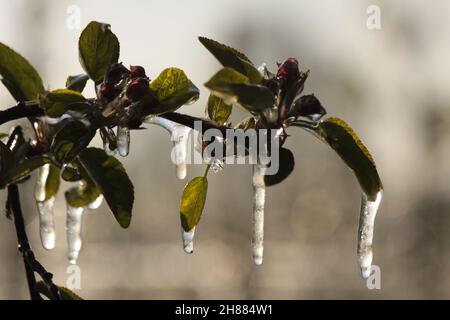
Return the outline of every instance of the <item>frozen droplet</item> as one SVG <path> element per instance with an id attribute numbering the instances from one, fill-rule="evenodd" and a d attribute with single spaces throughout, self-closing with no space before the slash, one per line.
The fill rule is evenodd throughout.
<path id="1" fill-rule="evenodd" d="M 117 149 L 120 155 L 123 157 L 127 156 L 129 154 L 130 140 L 130 132 L 129 128 L 125 127 L 118 126 L 117 129 L 117 138 L 116 136 Z"/>
<path id="2" fill-rule="evenodd" d="M 145 119 L 145 123 L 155 124 L 167 130 L 171 135 L 171 140 L 173 143 L 173 148 L 171 153 L 171 157 L 172 161 L 176 166 L 176 174 L 177 178 L 181 180 L 185 178 L 187 173 L 186 166 L 187 157 L 188 153 L 188 145 L 189 135 L 192 129 L 190 128 L 176 123 L 161 117 L 155 116 L 150 116 Z"/>
<path id="3" fill-rule="evenodd" d="M 217 173 L 224 169 L 224 162 L 218 159 L 214 159 L 213 163 L 211 165 L 211 169 L 212 169 L 214 173 Z"/>
<path id="4" fill-rule="evenodd" d="M 257 265 L 261 265 L 263 261 L 263 257 L 264 221 L 264 215 L 265 193 L 264 173 L 265 169 L 263 166 L 256 164 L 253 167 L 253 211 L 252 222 L 253 226 L 252 245 L 252 251 L 254 263 Z"/>
<path id="5" fill-rule="evenodd" d="M 39 214 L 39 225 L 41 242 L 43 246 L 46 250 L 52 250 L 55 246 L 55 229 L 53 209 L 55 200 L 54 196 L 44 201 L 37 201 L 37 205 Z"/>
<path id="6" fill-rule="evenodd" d="M 104 198 L 102 194 L 100 194 L 94 201 L 87 205 L 87 208 L 93 210 L 97 209 L 102 203 Z"/>
<path id="7" fill-rule="evenodd" d="M 36 201 L 40 202 L 45 200 L 46 198 L 46 183 L 48 176 L 50 172 L 50 164 L 45 164 L 38 169 L 38 171 L 35 184 L 34 193 L 34 194 Z"/>
<path id="8" fill-rule="evenodd" d="M 110 145 L 108 141 L 104 141 L 103 144 L 103 148 L 106 154 L 110 156 L 112 156 L 116 155 L 117 151 L 117 147 L 116 149 L 110 149 Z"/>
<path id="9" fill-rule="evenodd" d="M 358 263 L 360 267 L 362 276 L 364 278 L 368 278 L 370 275 L 373 256 L 372 246 L 374 230 L 374 224 L 377 212 L 382 199 L 382 191 L 379 191 L 376 196 L 375 200 L 372 201 L 368 200 L 368 196 L 366 194 L 362 194 L 360 216 L 358 234 L 358 247 L 357 249 Z"/>
<path id="10" fill-rule="evenodd" d="M 73 207 L 69 205 L 67 207 L 66 229 L 66 233 L 68 245 L 68 251 L 69 249 L 68 255 L 69 263 L 76 264 L 77 260 L 82 244 L 81 232 L 82 220 L 82 216 L 84 211 L 84 207 Z"/>
<path id="11" fill-rule="evenodd" d="M 193 253 L 194 237 L 196 227 L 193 227 L 190 231 L 186 232 L 183 228 L 181 228 L 182 238 L 183 243 L 184 251 L 189 254 Z"/>

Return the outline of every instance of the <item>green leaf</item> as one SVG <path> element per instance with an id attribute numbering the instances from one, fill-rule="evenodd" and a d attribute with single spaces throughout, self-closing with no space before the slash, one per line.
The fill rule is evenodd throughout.
<path id="1" fill-rule="evenodd" d="M 20 180 L 28 175 L 34 170 L 46 164 L 51 162 L 50 158 L 43 156 L 37 156 L 26 159 L 19 163 L 14 165 L 3 173 L 2 169 L 2 174 L 0 178 L 0 187 L 3 188 L 9 184 L 14 183 Z"/>
<path id="2" fill-rule="evenodd" d="M 152 93 L 161 104 L 151 112 L 154 114 L 158 114 L 173 111 L 184 105 L 196 101 L 199 97 L 199 90 L 187 77 L 183 70 L 176 68 L 167 68 L 161 72 L 159 76 L 150 83 L 150 88 Z"/>
<path id="3" fill-rule="evenodd" d="M 244 55 L 244 54 L 233 48 L 218 42 L 214 40 L 203 37 L 199 37 L 199 41 L 209 50 L 224 67 L 228 67 L 233 69 L 248 77 L 251 83 L 255 83 L 258 84 L 262 82 L 262 77 L 259 72 L 254 66 L 248 57 Z"/>
<path id="4" fill-rule="evenodd" d="M 250 116 L 240 121 L 234 128 L 237 129 L 241 129 L 245 131 L 249 129 L 255 129 L 256 125 L 256 121 L 254 117 L 252 116 Z"/>
<path id="5" fill-rule="evenodd" d="M 65 196 L 67 204 L 73 207 L 85 207 L 93 202 L 100 196 L 101 192 L 95 183 L 85 171 L 81 169 L 83 180 L 79 181 L 77 185 L 71 188 L 65 192 Z"/>
<path id="6" fill-rule="evenodd" d="M 232 106 L 224 103 L 223 100 L 211 94 L 210 94 L 207 105 L 207 109 L 206 112 L 208 117 L 212 120 L 220 124 L 220 125 L 224 125 L 227 121 L 231 114 L 232 110 Z"/>
<path id="7" fill-rule="evenodd" d="M 28 61 L 19 54 L 4 44 L 0 43 L 0 74 L 2 78 L 2 81 L 13 96 L 18 101 L 34 100 L 37 98 L 38 94 L 44 91 L 44 87 L 41 79 L 38 73 Z"/>
<path id="8" fill-rule="evenodd" d="M 251 112 L 259 112 L 274 105 L 275 99 L 274 95 L 267 87 L 260 85 L 249 84 L 249 81 L 247 77 L 233 69 L 225 67 L 212 77 L 205 85 L 208 88 L 212 91 L 212 93 L 220 98 L 224 99 L 225 103 L 230 104 L 237 103 L 246 109 Z"/>
<path id="9" fill-rule="evenodd" d="M 39 96 L 39 103 L 40 107 L 44 109 L 47 116 L 56 118 L 61 116 L 68 111 L 72 111 L 85 112 L 89 107 L 88 103 L 81 93 L 73 90 L 65 89 L 58 89 Z"/>
<path id="10" fill-rule="evenodd" d="M 68 288 L 60 286 L 57 286 L 62 300 L 83 300 L 82 298 Z M 38 281 L 36 284 L 36 289 L 39 293 L 43 295 L 49 299 L 51 299 L 51 295 L 49 290 L 48 289 L 48 288 L 43 281 Z"/>
<path id="11" fill-rule="evenodd" d="M 123 228 L 127 228 L 131 221 L 132 210 L 134 198 L 133 186 L 121 163 L 115 157 L 107 155 L 102 149 L 94 148 L 86 148 L 78 156 L 80 163 L 95 183 L 105 198 L 116 219 Z"/>
<path id="12" fill-rule="evenodd" d="M 294 169 L 295 164 L 294 157 L 292 153 L 289 149 L 283 148 L 279 148 L 279 169 L 277 173 L 273 175 L 264 175 L 264 181 L 266 186 L 272 186 L 277 184 L 281 182 L 287 178 L 291 174 Z"/>
<path id="13" fill-rule="evenodd" d="M 89 128 L 79 121 L 70 121 L 65 124 L 56 134 L 53 140 L 50 150 L 57 162 L 61 164 L 65 164 L 71 162 L 78 154 L 82 150 L 87 147 L 94 137 L 96 132 L 95 128 Z"/>
<path id="14" fill-rule="evenodd" d="M 62 179 L 69 182 L 74 182 L 78 181 L 82 179 L 82 177 L 80 173 L 77 169 L 77 168 L 66 165 L 62 171 L 61 176 Z"/>
<path id="15" fill-rule="evenodd" d="M 66 81 L 66 87 L 67 89 L 76 91 L 81 93 L 84 89 L 88 80 L 89 80 L 89 76 L 86 74 L 81 74 L 73 76 L 68 76 L 67 80 Z"/>
<path id="16" fill-rule="evenodd" d="M 199 221 L 205 204 L 207 193 L 208 185 L 208 181 L 206 177 L 201 176 L 193 179 L 187 184 L 183 192 L 180 208 L 180 214 L 181 222 L 183 229 L 187 232 L 197 225 Z"/>
<path id="17" fill-rule="evenodd" d="M 110 25 L 93 21 L 91 21 L 82 32 L 79 41 L 79 59 L 82 66 L 91 79 L 97 82 L 102 80 L 109 66 L 114 63 L 117 63 L 119 57 L 120 47 L 118 39 L 110 29 Z"/>
<path id="18" fill-rule="evenodd" d="M 367 194 L 369 201 L 374 201 L 378 192 L 382 190 L 383 186 L 379 176 L 373 159 L 369 152 L 352 129 L 342 120 L 338 118 L 330 118 L 320 123 L 316 130 L 320 137 L 326 141 L 337 153 L 343 160 L 354 172 L 363 190 Z"/>

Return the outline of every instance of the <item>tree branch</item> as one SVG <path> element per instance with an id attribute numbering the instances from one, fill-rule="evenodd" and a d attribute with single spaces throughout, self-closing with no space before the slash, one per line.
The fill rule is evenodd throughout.
<path id="1" fill-rule="evenodd" d="M 0 125 L 4 123 L 22 118 L 24 118 L 44 116 L 44 110 L 38 107 L 37 102 L 33 101 L 28 102 L 19 102 L 16 106 L 12 107 L 0 112 Z"/>
<path id="2" fill-rule="evenodd" d="M 27 235 L 20 203 L 20 198 L 18 186 L 15 184 L 8 185 L 7 203 L 6 201 L 7 216 L 13 216 L 18 242 L 18 250 L 22 253 L 30 296 L 32 300 L 43 300 L 37 290 L 36 283 L 35 272 L 38 273 L 46 285 L 50 293 L 53 300 L 59 300 L 61 299 L 58 287 L 53 283 L 52 279 L 53 275 L 46 270 L 36 259 L 33 252 L 30 247 Z M 13 131 L 6 145 L 9 148 L 16 136 L 23 134 L 20 126 L 17 126 Z"/>

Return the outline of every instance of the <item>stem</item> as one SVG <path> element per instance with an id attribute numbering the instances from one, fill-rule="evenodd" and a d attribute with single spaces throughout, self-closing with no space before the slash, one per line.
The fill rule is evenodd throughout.
<path id="1" fill-rule="evenodd" d="M 32 300 L 40 300 L 42 299 L 39 294 L 36 287 L 36 280 L 34 272 L 38 273 L 47 287 L 53 300 L 60 300 L 59 288 L 53 283 L 52 279 L 53 275 L 46 270 L 36 259 L 32 250 L 29 244 L 20 203 L 20 197 L 18 187 L 15 183 L 8 186 L 8 193 L 7 206 L 14 218 L 14 222 L 18 241 L 18 249 L 22 254 L 25 267 L 30 295 Z"/>
<path id="2" fill-rule="evenodd" d="M 28 117 L 35 117 L 44 116 L 44 110 L 39 107 L 37 102 L 33 101 L 29 101 L 27 102 L 20 102 L 15 106 L 0 112 L 0 125 L 10 121 L 15 120 L 22 118 Z"/>

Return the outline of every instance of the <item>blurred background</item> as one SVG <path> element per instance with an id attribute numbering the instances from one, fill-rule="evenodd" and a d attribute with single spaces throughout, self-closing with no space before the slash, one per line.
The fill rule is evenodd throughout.
<path id="1" fill-rule="evenodd" d="M 83 229 L 84 242 L 78 263 L 81 269 L 81 288 L 75 291 L 86 299 L 299 299 L 326 298 L 347 299 L 450 298 L 450 164 L 450 65 L 448 61 L 450 49 L 450 2 L 444 0 L 422 1 L 305 1 L 198 1 L 122 1 L 0 0 L 0 40 L 22 54 L 37 68 L 49 90 L 64 87 L 66 76 L 83 72 L 78 62 L 77 41 L 82 28 L 92 20 L 110 23 L 121 44 L 120 60 L 126 65 L 142 64 L 153 79 L 167 66 L 181 67 L 202 92 L 198 103 L 181 108 L 181 112 L 202 116 L 208 93 L 203 85 L 221 66 L 196 39 L 201 34 L 243 50 L 257 66 L 264 62 L 274 71 L 277 62 L 292 56 L 300 59 L 302 69 L 312 69 L 304 93 L 315 93 L 331 115 L 343 118 L 354 128 L 373 155 L 385 187 L 385 196 L 376 221 L 373 262 L 381 268 L 381 290 L 368 290 L 356 264 L 356 245 L 360 195 L 359 185 L 349 170 L 331 149 L 300 129 L 291 128 L 286 146 L 296 155 L 296 171 L 282 184 L 270 188 L 267 193 L 264 264 L 260 267 L 253 266 L 250 247 L 252 201 L 251 168 L 247 166 L 228 166 L 219 174 L 210 174 L 207 203 L 196 235 L 194 255 L 184 254 L 180 238 L 179 200 L 186 181 L 177 181 L 170 157 L 171 143 L 166 132 L 155 125 L 132 133 L 131 154 L 121 160 L 134 184 L 136 196 L 130 229 L 121 230 L 104 203 L 98 210 L 85 213 Z M 20 187 L 29 237 L 38 258 L 54 275 L 58 284 L 65 285 L 68 267 L 65 222 L 64 184 L 56 204 L 57 245 L 53 251 L 45 251 L 40 244 L 36 206 L 32 200 L 33 180 Z M 0 219 L 0 299 L 28 299 L 23 263 L 18 253 L 14 224 L 2 215 Z M 381 8 L 381 30 L 369 30 L 366 25 L 368 6 L 373 4 Z M 74 4 L 80 9 L 81 29 L 68 27 L 68 8 Z M 4 109 L 15 102 L 5 88 L 0 86 L 0 104 Z M 203 166 L 189 166 L 187 180 L 203 172 Z M 238 110 L 232 117 L 235 122 L 245 115 Z M 0 127 L 1 132 L 9 132 L 10 123 Z M 92 85 L 83 93 L 93 96 Z M 4 203 L 5 192 L 0 193 L 0 203 Z M 101 145 L 97 136 L 93 145 Z"/>

